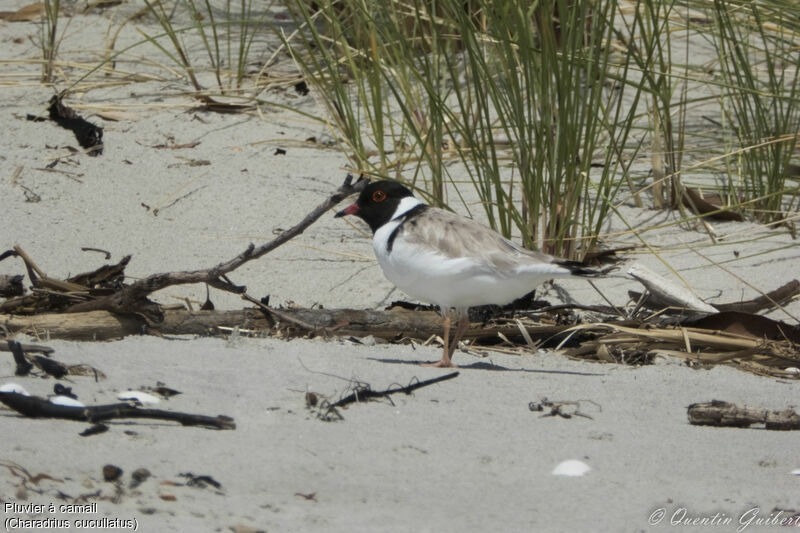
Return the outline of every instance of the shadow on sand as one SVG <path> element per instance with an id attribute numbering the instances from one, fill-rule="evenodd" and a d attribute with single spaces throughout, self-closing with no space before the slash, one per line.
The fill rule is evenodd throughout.
<path id="1" fill-rule="evenodd" d="M 475 370 L 498 371 L 519 372 L 549 374 L 574 375 L 581 376 L 599 376 L 606 375 L 602 373 L 580 372 L 570 371 L 553 370 L 535 369 L 510 368 L 486 362 L 476 362 L 466 365 L 458 365 L 457 370 Z M 370 357 L 366 359 L 383 363 L 392 364 L 412 365 L 419 366 L 429 361 L 411 360 L 388 358 L 378 358 Z"/>

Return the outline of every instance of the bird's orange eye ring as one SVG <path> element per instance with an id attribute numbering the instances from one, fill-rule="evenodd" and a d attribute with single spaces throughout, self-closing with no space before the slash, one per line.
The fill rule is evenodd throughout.
<path id="1" fill-rule="evenodd" d="M 372 198 L 373 202 L 379 203 L 383 201 L 387 198 L 387 196 L 385 192 L 381 190 L 378 190 L 373 193 Z"/>

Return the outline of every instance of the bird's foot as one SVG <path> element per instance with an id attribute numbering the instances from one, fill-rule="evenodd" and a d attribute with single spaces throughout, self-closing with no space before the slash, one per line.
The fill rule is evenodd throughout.
<path id="1" fill-rule="evenodd" d="M 441 359 L 443 360 L 438 361 L 434 363 L 423 363 L 420 365 L 424 367 L 445 368 L 457 368 L 459 367 L 451 362 L 453 361 Z"/>

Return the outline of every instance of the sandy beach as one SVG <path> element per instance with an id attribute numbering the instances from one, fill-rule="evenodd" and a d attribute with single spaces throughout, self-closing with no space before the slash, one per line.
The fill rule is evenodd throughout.
<path id="1" fill-rule="evenodd" d="M 6 530 L 55 530 L 67 523 L 73 530 L 334 532 L 623 531 L 767 531 L 800 528 L 800 468 L 794 432 L 692 426 L 687 419 L 687 406 L 716 399 L 769 410 L 798 409 L 800 381 L 759 376 L 722 365 L 692 368 L 679 358 L 659 357 L 653 365 L 633 366 L 573 360 L 545 349 L 520 355 L 455 353 L 459 376 L 412 392 L 341 408 L 342 421 L 322 421 L 307 403 L 310 392 L 320 401 L 336 401 L 360 382 L 379 390 L 449 373 L 417 364 L 440 358 L 441 346 L 335 338 L 286 339 L 220 335 L 216 338 L 133 336 L 111 342 L 75 342 L 48 339 L 45 331 L 39 338 L 19 336 L 15 340 L 47 344 L 62 363 L 91 365 L 107 377 L 72 376 L 62 381 L 86 404 L 114 404 L 122 391 L 163 386 L 180 391 L 157 408 L 235 419 L 236 430 L 222 431 L 143 419 L 111 422 L 104 434 L 80 436 L 88 424 L 63 420 L 26 418 L 0 408 L 0 431 L 5 436 L 0 461 L 0 497 Z M 325 127 L 272 105 L 244 115 L 197 111 L 171 80 L 102 87 L 70 97 L 67 103 L 104 130 L 104 153 L 96 158 L 67 149 L 77 146 L 73 134 L 51 122 L 26 121 L 26 114 L 43 114 L 54 89 L 34 82 L 39 49 L 29 37 L 39 31 L 35 22 L 0 22 L 5 74 L 0 96 L 6 127 L 0 130 L 0 195 L 4 198 L 0 251 L 19 245 L 49 276 L 60 279 L 99 267 L 106 260 L 91 248 L 109 251 L 113 263 L 132 253 L 126 273 L 133 280 L 153 273 L 211 267 L 295 224 L 343 183 L 347 162 Z M 337 219 L 330 212 L 293 241 L 232 273 L 231 280 L 275 304 L 376 310 L 405 297 L 384 278 L 373 254 L 367 226 Z M 712 222 L 716 233 L 728 237 L 712 247 L 706 233 L 674 225 L 645 235 L 660 256 L 639 249 L 626 257 L 670 278 L 664 260 L 710 304 L 751 299 L 798 277 L 800 249 L 786 232 L 770 232 L 750 222 Z M 106 26 L 134 9 L 74 15 L 61 48 L 65 58 L 89 62 L 102 46 Z M 552 302 L 605 303 L 582 279 L 543 286 L 540 296 Z M 0 385 L 14 381 L 39 397 L 53 394 L 54 379 L 40 376 L 17 378 L 8 353 Z M 171 287 L 154 295 L 159 303 L 202 305 L 207 295 L 205 286 Z M 321 113 L 313 98 L 288 86 L 271 88 L 267 99 L 311 113 Z M 628 304 L 627 290 L 643 290 L 635 281 L 621 276 L 596 282 L 615 305 Z M 651 227 L 678 219 L 676 214 L 623 206 L 628 222 Z M 528 406 L 545 400 L 576 403 L 581 416 L 543 416 Z M 211 298 L 218 310 L 248 307 L 239 297 L 212 289 Z M 579 478 L 552 474 L 566 460 L 579 460 L 591 469 Z M 766 315 L 796 325 L 800 299 Z M 0 274 L 23 274 L 23 262 L 13 258 L 0 262 Z M 141 38 L 132 27 L 121 33 L 118 49 Z M 105 464 L 123 469 L 117 481 L 103 481 Z M 15 11 L 26 2 L 1 0 L 0 10 Z M 125 112 L 120 121 L 105 120 L 98 112 Z M 620 244 L 637 242 L 630 234 L 614 240 Z"/>

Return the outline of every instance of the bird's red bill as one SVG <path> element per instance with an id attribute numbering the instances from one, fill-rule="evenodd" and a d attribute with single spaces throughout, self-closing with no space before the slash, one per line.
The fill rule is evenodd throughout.
<path id="1" fill-rule="evenodd" d="M 356 214 L 359 210 L 357 203 L 353 203 L 353 204 L 349 206 L 343 210 L 339 211 L 335 216 L 336 217 L 341 217 L 343 216 Z"/>

